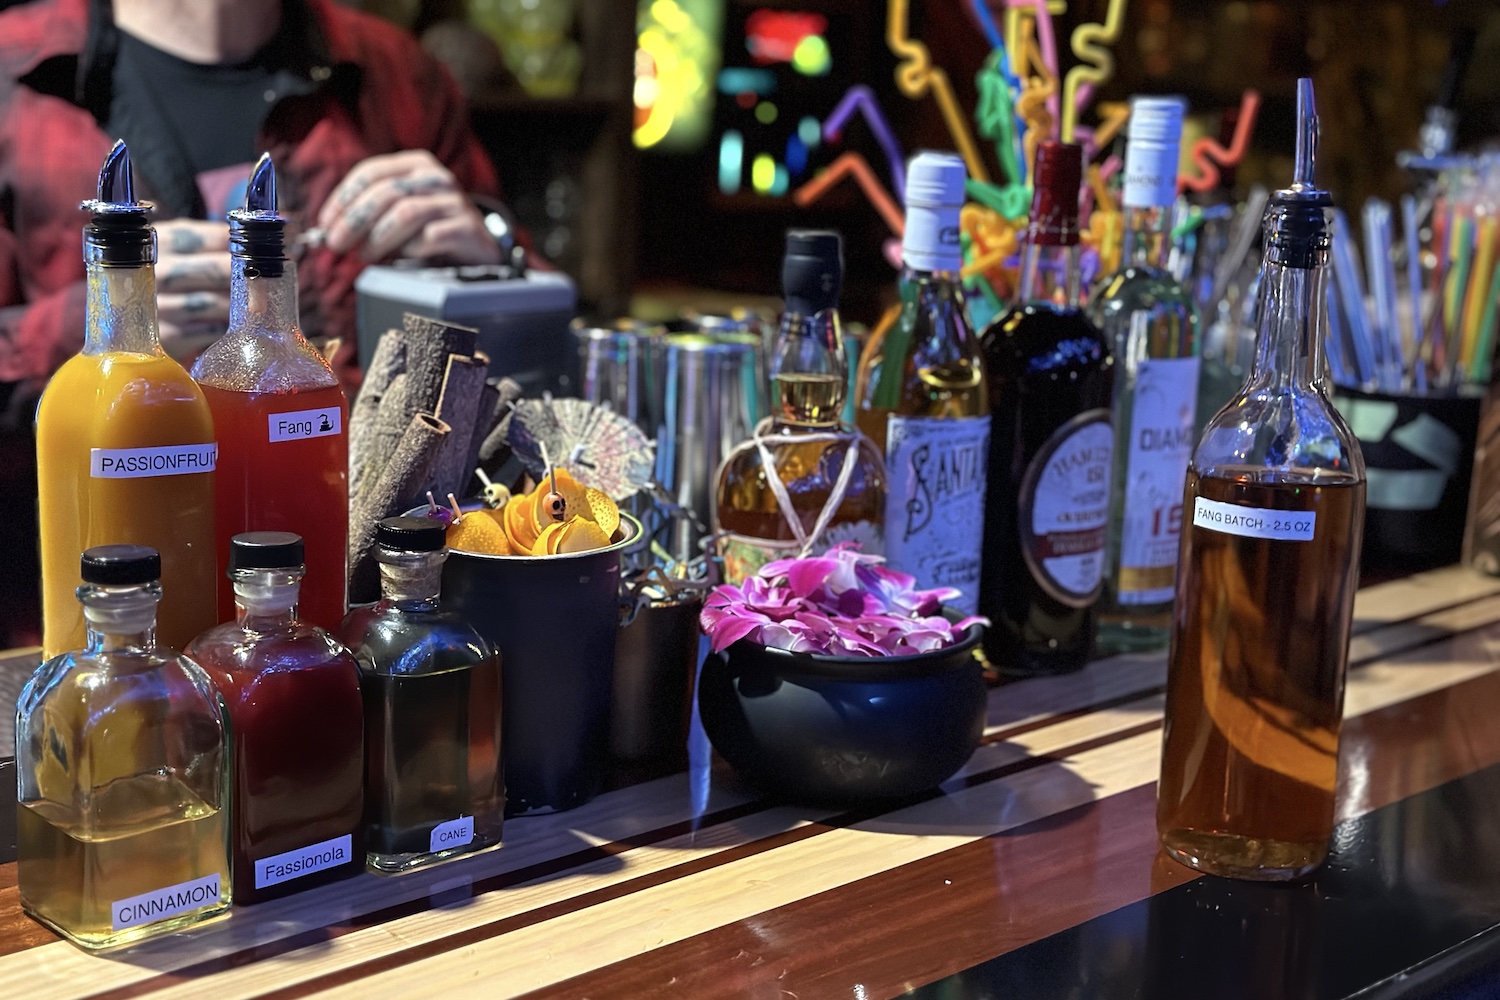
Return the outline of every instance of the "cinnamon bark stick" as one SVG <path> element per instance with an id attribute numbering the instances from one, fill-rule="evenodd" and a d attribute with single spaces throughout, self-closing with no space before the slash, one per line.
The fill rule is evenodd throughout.
<path id="1" fill-rule="evenodd" d="M 420 413 L 414 415 L 372 487 L 362 495 L 350 521 L 349 592 L 351 603 L 365 603 L 379 599 L 379 574 L 373 554 L 376 526 L 382 518 L 395 515 L 417 506 L 423 496 L 422 487 L 429 477 L 450 428 L 433 414 Z"/>
<path id="2" fill-rule="evenodd" d="M 471 430 L 470 439 L 466 448 L 465 467 L 468 471 L 467 475 L 472 478 L 479 463 L 479 453 L 483 443 L 500 419 L 498 408 L 500 392 L 497 380 L 485 380 L 476 411 L 476 419 Z"/>
<path id="3" fill-rule="evenodd" d="M 503 463 L 510 455 L 510 446 L 508 440 L 508 425 L 512 406 L 522 398 L 523 392 L 522 387 L 512 379 L 505 377 L 498 382 L 499 397 L 496 404 L 496 418 L 494 426 L 482 442 L 479 452 L 480 462 L 486 466 L 496 466 Z"/>
<path id="4" fill-rule="evenodd" d="M 380 399 L 366 439 L 362 443 L 360 464 L 356 466 L 351 457 L 351 504 L 375 485 L 385 464 L 393 453 L 410 422 L 413 415 L 407 413 L 407 373 L 397 373 Z"/>
<path id="5" fill-rule="evenodd" d="M 373 455 L 371 446 L 377 431 L 377 419 L 380 405 L 396 376 L 403 370 L 405 363 L 405 347 L 402 331 L 391 329 L 382 335 L 365 373 L 363 382 L 351 409 L 349 433 L 349 476 L 351 504 L 365 485 L 364 474 L 371 466 Z M 378 475 L 378 462 L 373 469 Z"/>
<path id="6" fill-rule="evenodd" d="M 444 322 L 408 312 L 403 316 L 407 383 L 406 414 L 407 419 L 419 412 L 435 413 L 447 373 L 448 359 L 451 355 L 470 357 L 474 356 L 477 340 L 477 330 Z"/>
<path id="7" fill-rule="evenodd" d="M 462 497 L 474 470 L 468 464 L 468 451 L 485 385 L 488 363 L 483 357 L 450 356 L 435 415 L 450 427 L 424 491 L 429 488 L 440 498 L 452 492 Z"/>

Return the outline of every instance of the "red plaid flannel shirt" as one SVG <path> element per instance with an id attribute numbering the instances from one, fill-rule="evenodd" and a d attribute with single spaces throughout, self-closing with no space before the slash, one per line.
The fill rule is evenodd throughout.
<path id="1" fill-rule="evenodd" d="M 23 78 L 59 67 L 73 73 L 87 41 L 89 0 L 37 0 L 0 13 L 0 383 L 29 383 L 17 396 L 32 396 L 59 365 L 81 348 L 84 328 L 84 276 L 80 232 L 87 219 L 77 204 L 93 195 L 99 166 L 112 143 L 91 111 L 74 100 L 31 87 Z M 466 109 L 452 77 L 407 34 L 385 22 L 324 0 L 305 0 L 334 70 L 357 69 L 357 97 L 341 96 L 336 87 L 321 84 L 305 95 L 286 97 L 271 110 L 257 143 L 275 158 L 285 210 L 310 220 L 351 167 L 373 155 L 415 148 L 429 149 L 451 170 L 466 191 L 486 196 L 498 193 L 495 171 L 469 127 Z M 355 280 L 364 263 L 357 256 L 316 249 L 304 255 L 298 267 L 304 325 L 311 332 L 345 338 L 336 367 L 353 374 Z M 313 67 L 312 81 L 330 80 L 331 67 Z"/>

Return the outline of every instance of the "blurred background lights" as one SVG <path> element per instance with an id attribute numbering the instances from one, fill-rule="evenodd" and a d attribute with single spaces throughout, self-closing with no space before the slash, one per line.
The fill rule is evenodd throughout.
<path id="1" fill-rule="evenodd" d="M 638 148 L 689 149 L 700 147 L 709 134 L 712 118 L 714 82 L 718 76 L 724 0 L 642 0 L 637 7 L 637 46 L 633 100 L 635 107 L 633 141 Z"/>

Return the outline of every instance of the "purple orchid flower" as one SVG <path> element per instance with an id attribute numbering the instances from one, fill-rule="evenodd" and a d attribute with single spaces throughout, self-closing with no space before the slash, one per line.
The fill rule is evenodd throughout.
<path id="1" fill-rule="evenodd" d="M 836 544 L 821 556 L 775 560 L 738 586 L 719 586 L 711 592 L 699 619 L 715 653 L 742 639 L 770 647 L 792 651 L 851 656 L 898 656 L 925 653 L 952 645 L 973 624 L 988 624 L 984 618 L 968 617 L 955 624 L 940 616 L 942 605 L 960 595 L 952 588 L 917 590 L 914 577 L 888 568 L 881 557 L 862 553 L 854 542 Z"/>

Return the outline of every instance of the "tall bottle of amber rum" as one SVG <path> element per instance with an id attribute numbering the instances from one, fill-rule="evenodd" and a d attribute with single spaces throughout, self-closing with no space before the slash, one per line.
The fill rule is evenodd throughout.
<path id="1" fill-rule="evenodd" d="M 879 449 L 868 437 L 839 423 L 847 391 L 849 367 L 836 306 L 843 274 L 841 238 L 834 231 L 788 231 L 783 269 L 785 305 L 770 369 L 774 400 L 773 414 L 728 455 L 719 472 L 715 525 L 728 581 L 738 583 L 772 560 L 821 551 L 840 541 L 857 541 L 865 553 L 883 553 L 881 532 L 885 500 L 885 468 Z"/>
<path id="2" fill-rule="evenodd" d="M 982 534 L 990 424 L 988 390 L 979 340 L 969 323 L 959 276 L 961 262 L 959 216 L 964 200 L 965 166 L 954 154 L 923 152 L 911 160 L 906 183 L 907 213 L 902 245 L 904 267 L 899 283 L 900 317 L 884 336 L 871 342 L 860 363 L 857 421 L 861 430 L 884 449 L 887 477 L 884 535 L 886 556 L 892 567 L 914 575 L 922 588 L 955 587 L 962 593 L 953 606 L 971 615 L 978 605 Z"/>
<path id="3" fill-rule="evenodd" d="M 457 615 L 441 610 L 439 596 L 446 537 L 443 522 L 425 517 L 393 517 L 378 523 L 376 540 L 383 598 L 373 609 L 357 609 L 347 617 L 342 638 L 359 662 L 365 717 L 365 839 L 368 865 L 377 872 L 394 873 L 431 865 L 499 843 L 504 809 L 501 749 L 500 657 L 497 651 Z"/>
<path id="4" fill-rule="evenodd" d="M 21 904 L 27 913 L 85 949 L 108 948 L 197 923 L 230 906 L 230 761 L 228 723 L 206 673 L 190 659 L 156 643 L 156 609 L 162 597 L 160 555 L 144 546 L 111 545 L 91 548 L 82 554 L 80 600 L 87 632 L 84 647 L 44 662 L 22 691 L 17 708 L 16 734 L 18 879 Z"/>
<path id="5" fill-rule="evenodd" d="M 1196 869 L 1227 876 L 1271 880 L 1303 877 L 1324 861 L 1332 831 L 1345 675 L 1365 505 L 1365 468 L 1356 440 L 1328 399 L 1325 383 L 1325 273 L 1330 244 L 1330 196 L 1313 184 L 1317 130 L 1310 80 L 1299 80 L 1295 181 L 1272 197 L 1266 213 L 1255 365 L 1241 393 L 1209 422 L 1190 464 L 1184 500 L 1185 518 L 1169 659 L 1166 722 L 1156 821 L 1167 853 Z"/>
<path id="6" fill-rule="evenodd" d="M 989 378 L 991 429 L 979 612 L 992 621 L 985 638 L 985 654 L 999 671 L 1018 676 L 1061 673 L 1082 668 L 1090 655 L 1095 633 L 1094 605 L 1101 591 L 1110 491 L 1113 360 L 1103 335 L 1086 314 L 1081 303 L 1078 252 L 1082 149 L 1078 145 L 1046 142 L 1037 151 L 1031 219 L 1023 248 L 1018 303 L 987 327 L 981 339 Z"/>
<path id="7" fill-rule="evenodd" d="M 1139 97 L 1132 101 L 1123 195 L 1125 218 L 1123 267 L 1096 290 L 1089 313 L 1103 332 L 1114 357 L 1113 419 L 1115 439 L 1103 593 L 1098 604 L 1098 649 L 1105 653 L 1158 648 L 1167 644 L 1182 519 L 1181 494 L 1187 466 L 1197 436 L 1195 418 L 1199 378 L 1199 315 L 1191 294 L 1166 271 L 1171 209 L 1174 202 L 1183 105 L 1177 98 Z"/>

